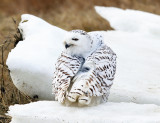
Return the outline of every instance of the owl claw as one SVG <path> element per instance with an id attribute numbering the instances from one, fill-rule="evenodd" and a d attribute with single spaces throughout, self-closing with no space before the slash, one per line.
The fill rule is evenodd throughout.
<path id="1" fill-rule="evenodd" d="M 67 98 L 70 102 L 76 102 L 77 101 L 78 103 L 82 105 L 89 105 L 91 101 L 91 97 L 89 97 L 85 95 L 81 95 L 80 93 L 74 93 L 74 92 L 71 92 L 67 95 Z M 78 100 L 78 101 L 77 100 Z"/>
<path id="2" fill-rule="evenodd" d="M 78 98 L 78 102 L 82 105 L 89 105 L 91 101 L 91 98 L 84 95 Z"/>
<path id="3" fill-rule="evenodd" d="M 78 95 L 74 94 L 69 93 L 71 94 L 67 95 L 68 100 L 72 102 L 76 102 L 76 101 L 78 97 Z"/>

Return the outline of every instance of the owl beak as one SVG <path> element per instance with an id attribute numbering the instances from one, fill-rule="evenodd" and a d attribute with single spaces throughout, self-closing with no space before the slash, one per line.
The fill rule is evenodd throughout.
<path id="1" fill-rule="evenodd" d="M 66 43 L 65 46 L 66 49 L 70 47 L 72 45 L 70 45 Z"/>

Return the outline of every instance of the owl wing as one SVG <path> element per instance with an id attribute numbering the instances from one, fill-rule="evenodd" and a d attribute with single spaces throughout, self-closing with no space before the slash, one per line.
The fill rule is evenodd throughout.
<path id="1" fill-rule="evenodd" d="M 91 82 L 89 83 L 94 83 L 94 88 L 92 89 L 96 88 L 97 91 L 93 93 L 90 93 L 94 96 L 102 96 L 105 101 L 107 100 L 111 86 L 112 86 L 116 70 L 116 54 L 107 46 L 103 44 L 98 50 L 97 48 L 97 51 L 91 55 L 92 59 L 88 58 L 89 61 L 92 60 L 94 61 L 96 65 L 94 66 L 96 66 L 94 72 L 92 73 L 95 79 L 94 80 L 90 79 L 87 80 Z M 93 88 L 93 85 L 92 86 Z"/>
<path id="2" fill-rule="evenodd" d="M 96 96 L 102 96 L 105 101 L 107 100 L 109 93 L 110 88 L 113 82 L 114 77 L 116 69 L 116 55 L 110 48 L 103 44 L 100 47 L 87 58 L 83 66 L 82 67 L 82 72 L 79 77 L 78 77 L 73 85 L 69 95 L 70 98 L 75 99 L 77 98 L 76 94 L 80 96 L 79 97 L 83 96 L 83 101 L 84 100 L 87 102 L 90 98 L 87 97 Z M 83 69 L 86 69 L 87 67 L 88 71 L 84 71 L 83 73 Z M 86 97 L 84 97 L 85 94 Z"/>
<path id="3" fill-rule="evenodd" d="M 55 66 L 55 70 L 53 78 L 53 92 L 55 95 L 55 100 L 57 100 L 62 103 L 64 102 L 66 93 L 69 86 L 70 86 L 70 82 L 72 78 L 73 78 L 80 68 L 81 66 L 82 60 L 81 58 L 73 57 L 64 52 L 63 52 L 60 57 L 59 57 Z"/>

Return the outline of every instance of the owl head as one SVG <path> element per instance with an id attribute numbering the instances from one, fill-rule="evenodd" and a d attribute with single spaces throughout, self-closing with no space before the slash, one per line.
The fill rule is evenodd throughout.
<path id="1" fill-rule="evenodd" d="M 70 55 L 74 55 L 82 57 L 84 57 L 90 52 L 92 45 L 92 41 L 90 37 L 87 33 L 88 32 L 86 32 L 82 30 L 73 30 L 69 32 L 68 32 L 64 40 L 64 46 L 66 50 Z"/>

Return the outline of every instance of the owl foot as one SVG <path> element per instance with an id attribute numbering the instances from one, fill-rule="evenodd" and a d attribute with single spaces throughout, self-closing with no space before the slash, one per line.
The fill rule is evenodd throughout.
<path id="1" fill-rule="evenodd" d="M 84 95 L 78 98 L 78 102 L 82 105 L 89 105 L 91 101 L 91 97 L 88 97 Z"/>
<path id="2" fill-rule="evenodd" d="M 84 95 L 84 93 L 81 89 L 77 89 L 71 92 L 67 95 L 67 99 L 71 102 L 76 102 L 76 100 L 79 104 L 83 105 L 87 105 L 90 104 L 91 100 L 91 97 Z"/>

